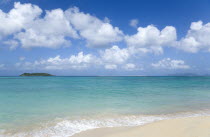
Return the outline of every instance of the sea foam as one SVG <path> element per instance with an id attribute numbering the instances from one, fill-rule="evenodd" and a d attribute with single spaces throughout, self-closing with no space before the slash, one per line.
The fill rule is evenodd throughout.
<path id="1" fill-rule="evenodd" d="M 92 129 L 110 127 L 124 127 L 139 126 L 157 121 L 168 119 L 178 118 L 185 117 L 209 116 L 210 116 L 210 112 L 200 112 L 198 113 L 186 113 L 171 115 L 164 115 L 144 116 L 134 116 L 136 115 L 128 116 L 122 116 L 111 118 L 94 118 L 96 119 L 90 118 L 86 118 L 74 120 L 66 119 L 61 120 L 53 125 L 51 124 L 47 124 L 45 123 L 46 126 L 41 128 L 35 129 L 31 131 L 28 131 L 11 134 L 4 134 L 2 131 L 2 136 L 0 134 L 0 137 L 28 137 L 28 136 L 33 137 L 41 137 L 45 136 L 50 137 L 68 137 L 80 132 Z"/>
<path id="2" fill-rule="evenodd" d="M 156 121 L 165 119 L 168 117 L 150 116 L 126 116 L 124 117 L 114 118 L 94 119 L 90 119 L 70 120 L 64 120 L 59 122 L 54 125 L 49 126 L 39 129 L 35 129 L 31 131 L 19 132 L 20 133 L 10 134 L 4 134 L 4 137 L 6 136 L 9 137 L 29 137 L 27 136 L 34 137 L 41 137 L 45 136 L 54 137 L 68 137 L 80 132 L 92 129 L 109 127 L 113 127 L 132 126 L 138 126 L 142 125 Z"/>

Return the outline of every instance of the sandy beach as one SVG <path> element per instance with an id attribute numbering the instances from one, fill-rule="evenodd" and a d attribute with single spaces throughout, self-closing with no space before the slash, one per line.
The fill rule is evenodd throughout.
<path id="1" fill-rule="evenodd" d="M 74 137 L 210 137 L 210 116 L 202 116 L 198 117 L 180 118 L 175 119 L 165 120 L 152 123 L 137 127 L 130 127 L 110 128 L 104 128 L 91 130 L 83 132 L 80 133 L 73 136 Z"/>

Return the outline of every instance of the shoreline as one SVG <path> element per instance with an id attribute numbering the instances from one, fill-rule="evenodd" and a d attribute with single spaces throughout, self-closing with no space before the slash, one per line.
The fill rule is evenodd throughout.
<path id="1" fill-rule="evenodd" d="M 152 116 L 147 117 L 143 116 L 135 117 L 136 116 L 125 117 L 121 117 L 110 119 L 90 119 L 72 120 L 68 119 L 62 120 L 57 121 L 43 125 L 42 124 L 37 127 L 33 127 L 29 129 L 24 128 L 19 130 L 0 130 L 0 136 L 29 136 L 41 136 L 43 135 L 50 136 L 77 137 L 135 137 L 210 137 L 210 113 L 199 112 L 201 113 L 194 113 L 189 115 L 188 113 L 176 115 Z M 208 136 L 202 135 L 204 136 L 180 136 L 187 133 L 183 133 L 176 136 L 169 136 L 172 134 L 177 134 L 174 129 L 180 128 L 180 124 L 184 130 L 184 128 L 189 128 L 190 130 L 189 132 L 193 131 L 196 129 L 200 129 L 200 130 L 208 128 L 209 132 Z M 165 135 L 161 132 L 155 133 L 155 136 L 149 135 L 150 131 L 155 131 L 153 130 L 161 128 L 164 130 L 170 131 L 171 134 Z M 208 122 L 208 126 L 204 127 L 197 127 L 196 123 L 207 124 Z M 206 132 L 200 131 L 194 134 L 198 135 Z M 196 127 L 195 129 L 191 128 L 192 126 Z M 169 129 L 168 127 L 174 127 Z M 179 124 L 174 124 L 174 122 Z"/>
<path id="2" fill-rule="evenodd" d="M 122 137 L 171 137 L 210 137 L 210 116 L 199 116 L 195 117 L 190 117 L 180 118 L 168 119 L 154 122 L 146 124 L 141 126 L 131 127 L 119 127 L 101 128 L 84 131 L 79 133 L 72 136 L 71 137 Z"/>

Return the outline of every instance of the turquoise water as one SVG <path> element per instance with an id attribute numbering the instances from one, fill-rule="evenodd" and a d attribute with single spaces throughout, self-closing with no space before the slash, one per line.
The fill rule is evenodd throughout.
<path id="1" fill-rule="evenodd" d="M 210 77 L 0 77 L 0 136 L 53 136 L 62 136 L 60 137 L 70 136 L 74 134 L 88 129 L 104 127 L 125 126 L 135 126 L 154 121 L 176 116 L 188 116 L 202 114 L 209 115 L 210 105 Z"/>

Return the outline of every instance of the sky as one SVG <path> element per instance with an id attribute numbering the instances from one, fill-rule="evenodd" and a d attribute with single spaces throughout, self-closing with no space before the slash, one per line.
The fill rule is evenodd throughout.
<path id="1" fill-rule="evenodd" d="M 49 73 L 60 76 L 111 76 L 138 75 L 142 76 L 183 74 L 188 73 L 203 75 L 210 74 L 210 53 L 210 0 L 111 0 L 21 0 L 17 1 L 11 0 L 1 0 L 0 5 L 0 76 L 16 76 L 26 72 L 30 73 L 41 72 Z"/>

